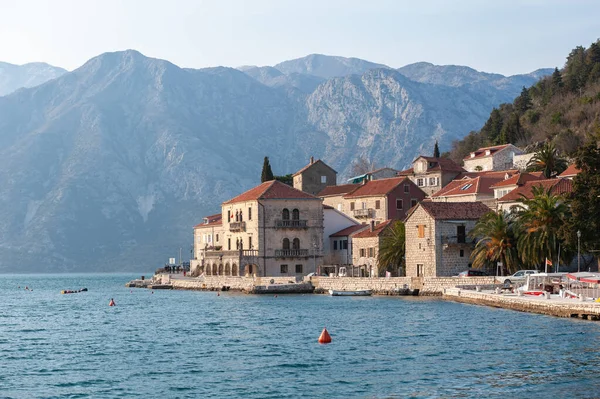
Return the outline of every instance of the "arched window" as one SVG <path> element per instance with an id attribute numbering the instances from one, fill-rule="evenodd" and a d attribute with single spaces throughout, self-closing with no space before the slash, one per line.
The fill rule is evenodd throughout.
<path id="1" fill-rule="evenodd" d="M 293 249 L 297 250 L 300 249 L 300 240 L 298 238 L 294 238 L 293 241 Z"/>
<path id="2" fill-rule="evenodd" d="M 289 250 L 290 248 L 290 242 L 288 238 L 284 238 L 283 241 L 282 249 L 283 248 L 285 250 Z"/>
<path id="3" fill-rule="evenodd" d="M 295 220 L 299 220 L 299 210 L 297 209 L 293 209 L 292 214 L 292 219 Z"/>
<path id="4" fill-rule="evenodd" d="M 282 219 L 285 220 L 289 220 L 290 218 L 290 214 L 288 209 L 286 208 L 284 208 L 282 212 Z"/>

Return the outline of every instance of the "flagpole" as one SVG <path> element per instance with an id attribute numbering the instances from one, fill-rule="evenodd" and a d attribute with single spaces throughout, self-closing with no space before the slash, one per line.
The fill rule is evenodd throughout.
<path id="1" fill-rule="evenodd" d="M 548 260 L 546 256 L 545 261 L 545 273 L 549 272 L 548 271 L 548 266 L 547 268 L 548 264 Z"/>

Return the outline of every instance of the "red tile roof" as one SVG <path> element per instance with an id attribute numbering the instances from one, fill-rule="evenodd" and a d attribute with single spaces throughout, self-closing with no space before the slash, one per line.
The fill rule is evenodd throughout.
<path id="1" fill-rule="evenodd" d="M 469 172 L 464 172 L 455 179 L 466 177 L 470 177 L 472 178 L 480 176 L 495 177 L 500 177 L 505 178 L 508 173 L 509 177 L 510 177 L 521 172 L 519 169 L 506 169 L 508 170 L 492 171 Z"/>
<path id="2" fill-rule="evenodd" d="M 480 148 L 472 152 L 476 155 L 473 157 L 471 157 L 471 153 L 462 159 L 465 160 L 476 159 L 483 158 L 489 156 L 491 156 L 509 146 L 511 144 L 505 144 L 503 145 L 502 145 L 487 147 Z M 490 150 L 490 155 L 486 155 L 486 150 Z"/>
<path id="3" fill-rule="evenodd" d="M 514 202 L 520 200 L 523 196 L 529 199 L 533 198 L 533 187 L 540 186 L 547 190 L 550 189 L 552 194 L 558 194 L 558 195 L 571 193 L 573 189 L 572 181 L 570 179 L 560 178 L 555 179 L 548 179 L 544 180 L 530 181 L 510 192 L 497 200 L 500 202 Z"/>
<path id="4" fill-rule="evenodd" d="M 366 183 L 359 185 L 359 187 L 344 196 L 344 198 L 354 198 L 370 196 L 382 196 L 386 195 L 399 185 L 406 181 L 408 183 L 414 184 L 408 178 L 404 177 L 398 177 L 394 178 L 381 179 L 368 181 Z"/>
<path id="5" fill-rule="evenodd" d="M 203 220 L 209 222 L 207 223 L 203 222 L 194 226 L 194 230 L 196 228 L 207 227 L 211 227 L 222 224 L 222 214 L 220 213 L 218 214 L 211 215 L 203 217 Z"/>
<path id="6" fill-rule="evenodd" d="M 482 216 L 490 211 L 489 207 L 480 202 L 443 202 L 423 201 L 416 206 L 421 206 L 433 219 L 440 220 L 471 220 L 478 219 Z"/>
<path id="7" fill-rule="evenodd" d="M 343 185 L 326 186 L 321 192 L 319 192 L 317 196 L 319 197 L 334 196 L 339 195 L 346 194 L 351 192 L 360 186 L 360 184 L 347 184 Z"/>
<path id="8" fill-rule="evenodd" d="M 401 171 L 398 172 L 398 176 L 408 176 L 413 174 L 414 172 L 414 168 L 411 168 Z"/>
<path id="9" fill-rule="evenodd" d="M 318 163 L 322 163 L 325 166 L 330 169 L 335 173 L 337 174 L 337 172 L 332 168 L 328 165 L 323 162 L 323 161 L 319 159 L 315 161 L 311 163 L 310 163 L 299 170 L 295 173 L 293 174 L 293 178 L 294 177 L 302 173 L 307 170 L 311 167 Z"/>
<path id="10" fill-rule="evenodd" d="M 360 225 L 356 225 L 350 226 L 337 232 L 330 235 L 330 237 L 344 237 L 349 236 L 358 231 L 360 231 L 364 229 L 369 228 L 369 225 L 363 224 L 358 224 Z"/>
<path id="11" fill-rule="evenodd" d="M 263 183 L 223 203 L 224 204 L 230 204 L 240 202 L 257 200 L 262 199 L 313 199 L 317 200 L 318 198 L 276 180 L 272 180 Z"/>
<path id="12" fill-rule="evenodd" d="M 431 196 L 432 198 L 473 194 L 493 194 L 493 190 L 491 186 L 504 180 L 504 177 L 496 176 L 488 177 L 490 176 L 480 176 L 473 178 L 465 178 L 458 180 L 454 180 L 446 186 Z"/>
<path id="13" fill-rule="evenodd" d="M 360 232 L 353 235 L 353 239 L 358 238 L 368 238 L 377 237 L 381 235 L 385 229 L 392 221 L 393 220 L 387 220 L 383 222 L 382 222 L 374 227 L 373 231 L 370 230 L 370 226 L 366 225 L 368 228 L 363 231 Z"/>
<path id="14" fill-rule="evenodd" d="M 533 172 L 529 173 L 525 172 L 516 174 L 509 178 L 499 182 L 492 185 L 491 188 L 497 188 L 516 185 L 520 186 L 524 184 L 528 181 L 533 181 L 540 180 L 544 179 L 544 178 L 541 172 Z"/>
<path id="15" fill-rule="evenodd" d="M 462 167 L 450 159 L 444 158 L 437 158 L 433 157 L 419 156 L 415 161 L 422 158 L 428 161 L 437 164 L 430 168 L 428 164 L 428 171 L 432 170 L 453 171 L 457 172 L 461 172 L 466 171 Z"/>
<path id="16" fill-rule="evenodd" d="M 565 171 L 557 176 L 562 178 L 565 177 L 573 177 L 580 173 L 580 169 L 577 168 L 575 164 L 570 164 Z"/>

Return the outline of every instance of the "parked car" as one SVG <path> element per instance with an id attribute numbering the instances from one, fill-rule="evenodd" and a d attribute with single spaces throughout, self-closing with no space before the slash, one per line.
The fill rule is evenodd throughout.
<path id="1" fill-rule="evenodd" d="M 485 272 L 481 270 L 473 269 L 468 269 L 458 274 L 458 277 L 464 277 L 483 276 L 487 276 L 489 275 Z"/>
<path id="2" fill-rule="evenodd" d="M 519 270 L 512 275 L 510 276 L 506 276 L 505 280 L 504 281 L 505 284 L 512 284 L 512 282 L 521 282 L 526 280 L 528 274 L 540 273 L 536 270 Z"/>

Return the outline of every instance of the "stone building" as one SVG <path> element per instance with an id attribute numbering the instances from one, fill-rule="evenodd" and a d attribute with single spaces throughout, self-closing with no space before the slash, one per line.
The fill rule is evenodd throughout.
<path id="1" fill-rule="evenodd" d="M 222 226 L 222 216 L 220 213 L 213 215 L 207 216 L 203 218 L 203 222 L 195 226 L 194 227 L 194 246 L 192 263 L 202 258 L 203 252 L 205 249 L 212 250 L 221 246 L 222 246 L 223 231 Z"/>
<path id="2" fill-rule="evenodd" d="M 372 221 L 368 224 L 368 228 L 356 233 L 352 234 L 352 244 L 351 248 L 353 265 L 359 267 L 361 276 L 367 276 L 371 277 L 378 276 L 378 267 L 379 269 L 378 257 L 379 251 L 385 230 L 395 221 L 389 220 L 385 220 L 377 225 Z"/>
<path id="3" fill-rule="evenodd" d="M 479 219 L 490 210 L 487 206 L 479 202 L 443 202 L 423 201 L 413 208 L 405 220 L 406 242 L 406 276 L 413 277 L 430 277 L 453 276 L 471 267 L 470 256 L 476 241 L 468 236 Z"/>
<path id="4" fill-rule="evenodd" d="M 471 153 L 463 159 L 464 167 L 468 172 L 505 170 L 513 168 L 514 159 L 515 155 L 521 155 L 525 152 L 511 144 L 501 145 L 481 148 Z"/>
<path id="5" fill-rule="evenodd" d="M 507 174 L 505 180 L 495 183 L 490 186 L 494 191 L 494 198 L 498 199 L 504 196 L 515 189 L 522 186 L 529 181 L 535 181 L 540 180 L 544 178 L 541 172 L 524 172 L 520 173 L 517 173 L 511 176 Z"/>
<path id="6" fill-rule="evenodd" d="M 365 230 L 369 228 L 369 225 L 363 224 L 359 224 L 357 225 L 353 225 L 329 235 L 329 244 L 330 248 L 329 257 L 324 263 L 328 265 L 334 265 L 345 266 L 352 265 L 354 260 L 352 250 L 354 246 L 353 241 L 353 236 L 357 233 Z"/>
<path id="7" fill-rule="evenodd" d="M 359 227 L 363 228 L 367 226 L 360 225 L 358 221 L 328 205 L 323 205 L 323 213 L 324 217 L 323 226 L 324 230 L 323 257 L 323 265 L 335 265 L 345 263 L 348 258 L 343 256 L 340 252 L 343 248 L 347 249 L 348 244 L 340 243 L 340 248 L 338 249 L 338 242 L 331 242 L 329 238 L 331 235 L 340 231 L 344 231 L 349 228 Z"/>
<path id="8" fill-rule="evenodd" d="M 197 258 L 191 265 L 194 272 L 210 275 L 300 276 L 315 271 L 317 265 L 322 262 L 323 224 L 323 208 L 321 199 L 277 181 L 268 181 L 222 204 L 222 225 L 219 240 L 220 246 L 209 249 L 196 250 Z"/>
<path id="9" fill-rule="evenodd" d="M 322 161 L 320 160 L 315 161 L 311 156 L 309 164 L 304 167 L 294 174 L 293 175 L 293 187 L 299 190 L 315 196 L 326 187 L 338 184 L 337 183 L 337 172 Z"/>
<path id="10" fill-rule="evenodd" d="M 429 196 L 440 190 L 465 171 L 462 167 L 450 159 L 420 156 L 413 161 L 412 168 L 398 172 L 398 176 L 406 176 L 420 188 Z"/>
<path id="11" fill-rule="evenodd" d="M 464 178 L 458 180 L 454 180 L 445 187 L 431 196 L 431 200 L 435 202 L 480 202 L 484 203 L 491 209 L 496 209 L 496 200 L 494 196 L 494 190 L 492 186 L 505 180 L 506 173 L 494 173 L 492 174 L 484 174 L 474 177 L 465 176 Z"/>
<path id="12" fill-rule="evenodd" d="M 520 201 L 522 198 L 529 199 L 533 198 L 533 188 L 537 186 L 549 190 L 552 194 L 561 195 L 568 195 L 573 192 L 573 187 L 572 180 L 567 178 L 557 178 L 553 179 L 546 179 L 529 181 L 511 191 L 497 200 L 497 209 L 509 212 L 514 207 L 523 205 Z"/>
<path id="13" fill-rule="evenodd" d="M 426 197 L 425 193 L 418 187 L 407 177 L 392 178 L 368 181 L 343 196 L 343 202 L 342 211 L 352 217 L 358 220 L 362 223 L 368 223 L 373 221 L 377 224 L 390 219 L 400 220 L 404 219 L 408 210 Z"/>
<path id="14" fill-rule="evenodd" d="M 512 167 L 513 169 L 517 169 L 521 171 L 525 171 L 529 162 L 533 157 L 536 153 L 525 153 L 520 155 L 516 154 L 515 154 L 513 158 L 513 163 Z"/>
<path id="15" fill-rule="evenodd" d="M 345 208 L 344 195 L 348 194 L 361 186 L 360 184 L 346 184 L 344 185 L 328 186 L 319 192 L 317 196 L 323 200 L 323 204 L 334 208 L 337 210 L 346 214 L 350 214 L 349 210 Z"/>

